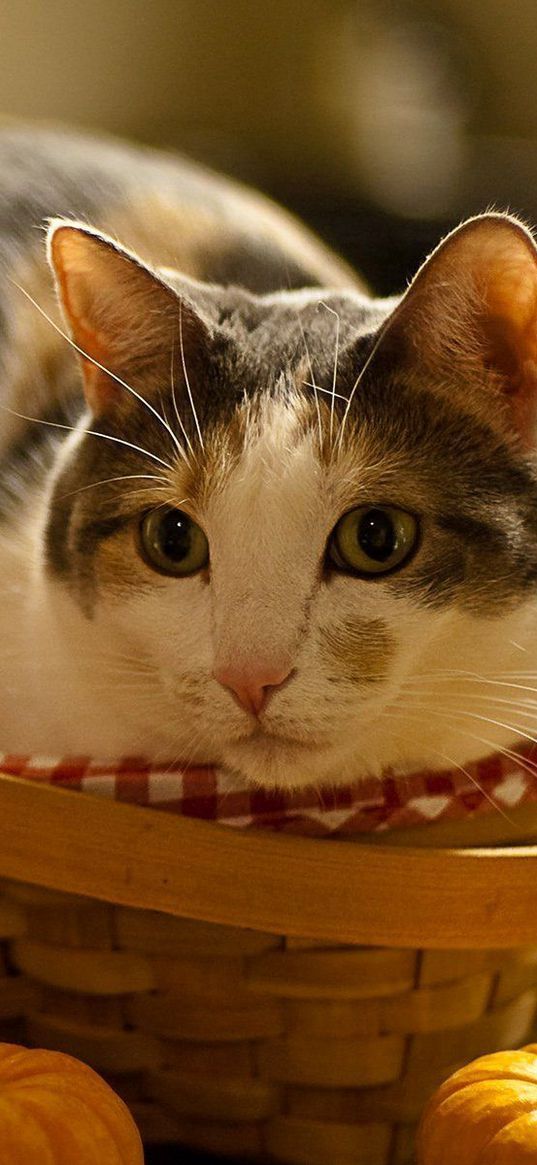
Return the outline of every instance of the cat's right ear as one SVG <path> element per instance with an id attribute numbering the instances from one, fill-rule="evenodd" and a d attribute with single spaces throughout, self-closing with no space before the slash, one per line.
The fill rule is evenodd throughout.
<path id="1" fill-rule="evenodd" d="M 128 388 L 147 396 L 169 387 L 172 376 L 178 382 L 186 375 L 195 376 L 209 340 L 208 329 L 191 303 L 178 295 L 159 275 L 148 268 L 134 255 L 117 245 L 114 241 L 82 224 L 57 219 L 51 223 L 48 236 L 48 255 L 55 275 L 60 301 L 69 330 L 81 360 L 86 399 L 95 416 L 132 408 L 133 394 Z"/>
<path id="2" fill-rule="evenodd" d="M 488 213 L 469 220 L 448 235 L 425 262 L 385 326 L 381 348 L 387 357 L 393 344 L 400 366 L 406 367 L 415 378 L 430 375 L 443 392 L 457 392 L 493 422 L 501 425 L 524 449 L 535 449 L 537 442 L 537 246 L 529 230 L 514 217 L 504 214 Z"/>

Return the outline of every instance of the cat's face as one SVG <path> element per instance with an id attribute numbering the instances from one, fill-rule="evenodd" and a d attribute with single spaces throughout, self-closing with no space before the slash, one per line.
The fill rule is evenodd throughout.
<path id="1" fill-rule="evenodd" d="M 98 672 L 95 685 L 105 684 L 110 715 L 132 715 L 148 753 L 223 763 L 259 784 L 292 786 L 342 780 L 392 764 L 456 762 L 488 750 L 450 705 L 449 672 L 491 672 L 531 618 L 537 577 L 537 484 L 526 448 L 532 441 L 533 342 L 533 244 L 519 226 L 491 216 L 453 237 L 429 263 L 400 305 L 311 290 L 257 299 L 244 292 L 192 284 L 169 272 L 161 282 L 111 245 L 76 227 L 58 227 L 51 250 L 75 343 L 94 361 L 84 361 L 86 395 L 91 410 L 67 444 L 56 472 L 45 532 L 47 583 L 61 607 L 67 605 L 88 628 L 96 657 L 114 661 L 113 682 Z"/>

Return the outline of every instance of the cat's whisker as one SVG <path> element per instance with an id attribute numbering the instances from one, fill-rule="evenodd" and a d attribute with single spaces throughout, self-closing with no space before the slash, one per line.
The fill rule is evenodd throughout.
<path id="1" fill-rule="evenodd" d="M 14 281 L 12 281 L 17 289 L 22 292 L 29 301 L 49 324 L 79 355 L 108 376 L 122 387 L 149 411 L 167 431 L 174 445 L 180 454 L 183 455 L 183 449 L 176 435 L 158 411 L 152 404 L 125 381 L 86 352 L 52 319 L 26 289 Z"/>
<path id="2" fill-rule="evenodd" d="M 323 796 L 323 790 L 321 787 L 317 787 L 314 791 L 316 797 L 319 804 L 320 810 L 324 812 L 326 809 L 326 803 Z"/>
<path id="3" fill-rule="evenodd" d="M 341 422 L 338 440 L 337 448 L 338 454 L 341 450 L 344 434 L 350 411 L 356 393 L 365 375 L 380 347 L 386 335 L 389 331 L 397 315 L 397 311 L 388 318 L 386 325 L 382 327 L 356 379 L 349 395 L 347 405 Z"/>
<path id="4" fill-rule="evenodd" d="M 441 752 L 437 749 L 433 749 L 436 755 L 443 759 L 453 768 L 455 768 L 468 778 L 470 782 L 474 785 L 480 793 L 499 814 L 512 826 L 516 824 L 502 808 L 500 804 L 493 798 L 470 771 L 450 756 Z"/>
<path id="5" fill-rule="evenodd" d="M 139 487 L 139 489 L 127 491 L 121 493 L 121 498 L 125 500 L 133 498 L 145 498 L 149 493 L 152 499 L 154 492 L 152 487 Z M 150 504 L 152 510 L 158 509 L 170 503 L 168 495 L 167 495 L 162 502 L 156 503 L 152 500 Z"/>
<path id="6" fill-rule="evenodd" d="M 162 393 L 159 393 L 159 399 L 162 415 L 163 418 L 167 426 L 171 429 L 170 423 L 167 416 L 166 409 L 162 397 Z M 181 458 L 188 464 L 188 456 L 184 448 L 180 445 L 180 441 L 177 446 L 176 446 L 180 452 Z"/>
<path id="7" fill-rule="evenodd" d="M 440 708 L 431 707 L 430 703 L 418 703 L 414 701 L 409 706 L 402 703 L 397 703 L 397 710 L 405 711 L 405 715 L 411 712 L 425 724 L 427 717 L 431 715 L 447 719 L 451 717 L 460 718 L 476 719 L 492 725 L 503 727 L 512 732 L 529 740 L 533 743 L 537 743 L 527 730 L 537 730 L 537 702 L 529 707 L 522 707 L 516 701 L 499 701 L 500 707 L 500 713 L 506 714 L 510 712 L 520 722 L 509 724 L 496 720 L 488 716 L 454 707 Z M 496 702 L 485 701 L 485 708 L 495 711 Z"/>
<path id="8" fill-rule="evenodd" d="M 493 695 L 486 693 L 469 692 L 464 694 L 465 702 L 470 701 L 484 703 L 488 706 L 495 705 L 499 706 L 503 705 L 517 709 L 537 709 L 537 700 L 529 697 L 505 697 Z M 443 699 L 460 699 L 460 693 L 455 693 L 446 697 L 445 693 L 441 695 L 433 690 L 413 689 L 409 687 L 405 689 L 404 694 L 419 699 L 438 701 L 439 697 Z M 419 705 L 428 707 L 428 703 Z"/>
<path id="9" fill-rule="evenodd" d="M 515 751 L 503 745 L 495 744 L 484 737 L 468 733 L 464 734 L 473 739 L 477 742 L 485 745 L 493 751 L 498 751 L 508 759 L 513 761 L 524 770 L 533 778 L 537 778 L 537 763 L 521 756 Z"/>
<path id="10" fill-rule="evenodd" d="M 43 418 L 32 417 L 19 412 L 6 405 L 0 404 L 0 408 L 19 419 L 32 423 L 44 425 L 49 427 L 101 438 L 128 448 L 149 458 L 172 472 L 173 466 L 152 452 L 125 439 L 85 428 L 84 429 L 58 422 L 49 421 Z"/>
<path id="11" fill-rule="evenodd" d="M 346 402 L 348 398 L 345 396 L 336 392 L 331 389 L 327 389 L 321 386 L 309 381 L 302 381 L 302 384 L 308 387 L 313 389 L 317 392 L 321 392 L 333 398 L 342 400 Z"/>
<path id="12" fill-rule="evenodd" d="M 463 727 L 456 725 L 451 725 L 463 737 L 483 745 L 492 752 L 498 752 L 503 755 L 508 759 L 514 762 L 523 769 L 533 778 L 537 778 L 537 761 L 532 763 L 530 759 L 523 757 L 518 753 L 507 746 L 489 740 L 481 735 L 476 734 Z M 403 720 L 401 716 L 392 716 L 391 711 L 388 717 Z M 405 720 L 414 718 L 405 713 Z M 397 736 L 400 741 L 405 738 Z"/>
<path id="13" fill-rule="evenodd" d="M 516 672 L 490 673 L 483 675 L 476 673 L 466 673 L 455 670 L 448 670 L 444 672 L 415 674 L 403 685 L 406 692 L 408 683 L 421 682 L 450 682 L 454 681 L 468 683 L 477 683 L 486 685 L 511 688 L 517 690 L 533 692 L 537 694 L 537 687 L 522 684 L 499 678 L 490 678 L 494 675 L 501 677 L 506 675 L 523 678 L 525 673 Z M 526 673 L 526 678 L 537 678 L 537 673 Z"/>
<path id="14" fill-rule="evenodd" d="M 429 750 L 442 760 L 444 760 L 451 768 L 455 768 L 468 778 L 468 779 L 477 789 L 480 793 L 491 805 L 512 827 L 516 824 L 505 812 L 498 803 L 469 771 L 462 765 L 453 758 L 433 747 Z M 392 734 L 400 744 L 404 741 L 404 738 L 398 734 L 392 732 Z"/>
<path id="15" fill-rule="evenodd" d="M 451 769 L 458 769 L 475 787 L 494 809 L 498 813 L 512 826 L 516 825 L 515 821 L 510 817 L 480 783 L 472 773 L 447 753 L 442 753 L 439 749 L 430 747 L 430 751 L 448 764 Z M 485 737 L 477 736 L 463 728 L 457 728 L 458 732 L 469 740 L 484 744 L 488 748 L 498 751 L 509 758 L 521 764 L 521 767 L 528 770 L 530 776 L 537 776 L 537 770 L 532 770 L 530 765 L 524 763 L 523 759 L 509 749 L 505 749 L 490 741 L 485 740 Z M 404 737 L 395 732 L 396 740 L 404 744 Z"/>
<path id="16" fill-rule="evenodd" d="M 179 328 L 180 348 L 182 368 L 190 404 L 201 448 L 204 452 L 204 441 L 195 406 L 187 369 L 184 346 L 182 315 L 182 303 L 179 299 Z"/>
<path id="17" fill-rule="evenodd" d="M 104 652 L 100 650 L 97 657 L 100 663 L 107 665 L 111 663 L 125 665 L 134 664 L 138 669 L 157 674 L 158 670 L 157 666 L 151 660 L 137 654 L 122 650 L 112 649 L 108 652 Z"/>
<path id="18" fill-rule="evenodd" d="M 521 670 L 510 669 L 501 672 L 487 673 L 491 675 L 497 675 L 502 677 L 506 676 L 520 678 L 530 678 L 537 679 L 537 672 L 534 670 Z"/>
<path id="19" fill-rule="evenodd" d="M 462 717 L 480 721 L 516 734 L 520 736 L 534 744 L 537 744 L 537 737 L 533 736 L 527 732 L 523 727 L 513 723 L 509 724 L 491 717 L 484 716 L 476 712 L 471 712 L 461 709 L 450 709 L 449 711 L 431 707 L 428 705 L 422 709 L 429 716 L 441 717 L 449 719 L 453 717 Z M 398 706 L 405 711 L 404 703 Z M 415 705 L 410 705 L 410 710 L 415 710 Z"/>
<path id="20" fill-rule="evenodd" d="M 310 381 L 308 386 L 313 388 L 317 415 L 318 431 L 319 446 L 322 447 L 322 425 L 319 398 L 318 396 L 319 386 L 316 385 L 311 355 L 306 338 L 305 332 L 300 313 L 300 309 L 297 307 L 296 312 L 298 324 L 300 329 L 306 353 L 306 357 L 310 372 Z"/>
<path id="21" fill-rule="evenodd" d="M 192 730 L 189 740 L 183 743 L 180 753 L 175 753 L 171 760 L 169 755 L 164 756 L 167 766 L 166 771 L 169 771 L 179 763 L 186 768 L 195 765 L 218 765 L 218 761 L 201 761 L 195 757 L 195 755 L 203 741 L 203 732 L 199 727 Z"/>
<path id="22" fill-rule="evenodd" d="M 493 726 L 502 728 L 507 731 L 512 732 L 522 737 L 532 743 L 537 745 L 537 736 L 527 732 L 524 727 L 515 723 L 509 724 L 490 717 L 474 713 L 460 711 L 455 715 L 466 717 L 470 719 L 475 719 Z"/>
<path id="23" fill-rule="evenodd" d="M 158 683 L 160 678 L 154 668 L 145 666 L 143 663 L 139 663 L 134 659 L 118 657 L 118 660 L 106 661 L 100 660 L 98 663 L 100 673 L 110 676 L 118 676 L 122 678 L 136 676 L 143 676 L 144 680 L 153 679 Z"/>
<path id="24" fill-rule="evenodd" d="M 521 757 L 519 754 L 503 745 L 494 745 L 489 741 L 476 735 L 475 740 L 486 745 L 490 748 L 495 749 L 509 760 L 514 762 L 534 779 L 537 779 L 537 764 L 526 758 Z"/>
<path id="25" fill-rule="evenodd" d="M 177 402 L 175 379 L 175 337 L 172 336 L 171 364 L 170 369 L 170 378 L 172 399 L 175 415 L 190 453 L 194 457 L 193 447 L 180 414 Z"/>
<path id="26" fill-rule="evenodd" d="M 330 424 L 329 429 L 330 444 L 332 443 L 333 435 L 333 426 L 335 405 L 336 393 L 336 388 L 339 358 L 340 324 L 341 322 L 339 313 L 327 303 L 323 301 L 319 301 L 319 306 L 323 307 L 336 317 L 336 330 L 335 353 L 331 392 Z"/>
<path id="27" fill-rule="evenodd" d="M 93 489 L 99 486 L 131 480 L 138 479 L 145 479 L 158 484 L 158 489 L 165 489 L 170 487 L 167 482 L 157 475 L 147 474 L 126 474 L 89 483 L 67 493 L 59 495 L 59 500 L 74 496 L 89 489 Z"/>

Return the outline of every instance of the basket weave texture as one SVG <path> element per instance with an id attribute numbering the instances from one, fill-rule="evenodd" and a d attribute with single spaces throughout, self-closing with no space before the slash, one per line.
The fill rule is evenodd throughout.
<path id="1" fill-rule="evenodd" d="M 394 848 L 247 833 L 0 775 L 0 1039 L 64 1050 L 93 1065 L 129 1103 L 146 1141 L 181 1141 L 228 1156 L 301 1165 L 405 1165 L 412 1161 L 414 1128 L 426 1097 L 448 1073 L 477 1055 L 532 1040 L 537 993 L 537 846 L 478 850 Z"/>
<path id="2" fill-rule="evenodd" d="M 414 1128 L 428 1094 L 456 1067 L 489 1050 L 515 1046 L 531 1038 L 537 997 L 537 945 L 515 950 L 410 950 L 343 945 L 184 919 L 4 881 L 0 906 L 3 971 L 0 995 L 1 1037 L 69 1052 L 94 1066 L 129 1103 L 145 1141 L 176 1140 L 226 1155 L 310 1165 L 402 1165 L 412 1161 Z"/>

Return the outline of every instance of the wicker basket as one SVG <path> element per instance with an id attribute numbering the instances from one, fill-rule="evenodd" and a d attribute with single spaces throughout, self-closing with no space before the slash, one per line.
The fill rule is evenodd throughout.
<path id="1" fill-rule="evenodd" d="M 537 848 L 473 850 L 403 849 L 245 833 L 0 776 L 0 931 L 3 953 L 0 1037 L 69 1051 L 95 1066 L 130 1104 L 146 1140 L 178 1140 L 227 1155 L 310 1165 L 397 1165 L 412 1161 L 413 1130 L 427 1095 L 455 1067 L 484 1051 L 516 1045 L 530 1039 L 537 996 Z"/>

